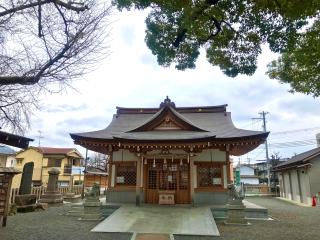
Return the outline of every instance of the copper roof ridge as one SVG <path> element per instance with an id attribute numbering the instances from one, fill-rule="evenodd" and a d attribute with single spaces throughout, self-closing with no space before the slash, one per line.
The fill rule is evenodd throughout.
<path id="1" fill-rule="evenodd" d="M 226 108 L 229 104 L 221 104 L 223 105 L 207 106 L 200 106 L 180 107 L 175 107 L 173 108 L 177 111 L 184 111 L 190 113 L 199 113 L 209 111 L 211 110 L 215 112 L 226 112 Z M 148 108 L 148 107 L 122 107 L 116 106 L 117 112 L 117 114 L 140 114 L 155 113 L 159 111 L 159 110 L 163 108 L 159 107 Z"/>
<path id="2" fill-rule="evenodd" d="M 187 119 L 177 111 L 176 110 L 173 106 L 169 105 L 165 105 L 157 111 L 154 115 L 139 126 L 131 130 L 127 131 L 127 133 L 135 132 L 139 131 L 154 121 L 155 121 L 160 117 L 162 113 L 166 111 L 170 111 L 179 119 L 183 122 L 185 123 L 195 130 L 203 132 L 208 132 L 208 131 L 201 128 L 200 128 L 193 123 L 189 120 Z"/>

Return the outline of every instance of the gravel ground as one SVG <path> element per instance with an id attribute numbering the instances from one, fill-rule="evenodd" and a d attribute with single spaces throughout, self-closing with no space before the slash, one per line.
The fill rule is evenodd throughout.
<path id="1" fill-rule="evenodd" d="M 253 225 L 244 227 L 225 225 L 222 222 L 218 223 L 218 228 L 222 237 L 218 239 L 224 240 L 225 239 L 250 240 L 252 239 L 257 240 L 261 239 L 266 240 L 270 239 L 275 240 L 281 239 L 300 240 L 319 239 L 320 233 L 320 207 L 315 208 L 298 206 L 288 202 L 274 198 L 266 197 L 257 197 L 253 198 L 249 198 L 246 200 L 259 205 L 268 208 L 269 214 L 275 220 L 271 221 L 250 221 Z"/>
<path id="2" fill-rule="evenodd" d="M 231 240 L 250 240 L 269 239 L 276 240 L 280 239 L 301 240 L 318 239 L 320 235 L 320 207 L 315 208 L 299 206 L 273 198 L 248 198 L 249 201 L 268 208 L 270 215 L 276 220 L 270 221 L 250 221 L 252 226 L 235 226 L 225 225 L 221 222 L 217 222 L 221 237 L 175 236 L 175 240 L 207 240 L 212 239 Z M 91 233 L 90 231 L 98 222 L 93 222 L 77 221 L 75 217 L 62 216 L 70 209 L 70 205 L 66 205 L 62 207 L 50 207 L 47 211 L 19 214 L 9 217 L 6 228 L 0 228 L 0 240 L 6 240 L 21 239 L 25 240 L 46 239 L 50 240 L 73 239 L 79 240 L 84 239 L 124 240 L 131 239 L 131 233 L 122 234 L 124 233 L 111 234 L 105 233 Z"/>

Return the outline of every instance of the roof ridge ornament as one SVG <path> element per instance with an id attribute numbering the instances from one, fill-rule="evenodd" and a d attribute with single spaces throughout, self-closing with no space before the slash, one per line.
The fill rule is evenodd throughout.
<path id="1" fill-rule="evenodd" d="M 171 106 L 171 107 L 175 108 L 175 103 L 171 101 L 171 100 L 167 95 L 163 102 L 161 102 L 160 107 L 161 108 L 163 108 L 167 106 Z"/>

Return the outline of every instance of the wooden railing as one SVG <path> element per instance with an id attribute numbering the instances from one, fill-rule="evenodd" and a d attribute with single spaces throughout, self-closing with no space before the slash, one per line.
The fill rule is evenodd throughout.
<path id="1" fill-rule="evenodd" d="M 46 191 L 46 187 L 40 186 L 42 187 L 32 187 L 31 192 L 31 194 L 35 194 L 36 195 L 36 199 L 39 200 L 42 194 Z M 11 204 L 14 203 L 15 199 L 15 196 L 19 194 L 19 190 L 18 188 L 14 188 L 12 189 L 11 190 L 11 194 L 9 203 Z M 75 194 L 78 195 L 82 193 L 82 185 L 76 185 L 78 186 L 73 186 L 72 189 Z M 68 187 L 58 187 L 58 191 L 62 194 L 69 192 L 70 188 Z"/>

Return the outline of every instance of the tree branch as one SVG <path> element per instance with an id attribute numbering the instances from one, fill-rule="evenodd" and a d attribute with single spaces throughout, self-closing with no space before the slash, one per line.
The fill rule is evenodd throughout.
<path id="1" fill-rule="evenodd" d="M 220 1 L 218 0 L 206 0 L 204 4 L 196 11 L 194 13 L 192 17 L 191 15 L 191 20 L 196 20 L 205 10 L 213 5 L 217 4 Z M 178 30 L 177 36 L 174 42 L 173 41 L 173 46 L 176 48 L 178 48 L 180 44 L 185 38 L 186 34 L 188 30 L 185 28 L 183 28 Z M 214 36 L 218 34 L 221 30 L 221 24 L 218 22 L 219 27 L 217 27 L 217 32 L 215 34 L 211 34 L 208 38 L 209 39 Z M 216 21 L 215 24 L 217 26 Z"/>
<path id="2" fill-rule="evenodd" d="M 74 2 L 70 2 L 66 3 L 60 0 L 44 0 L 40 1 L 37 1 L 15 7 L 13 7 L 0 13 L 0 17 L 2 17 L 16 12 L 24 10 L 30 8 L 46 4 L 54 3 L 63 7 L 70 10 L 78 12 L 84 11 L 88 9 L 88 6 L 84 5 L 79 3 L 80 7 L 76 6 L 73 5 L 75 4 Z"/>
<path id="3" fill-rule="evenodd" d="M 20 76 L 0 76 L 0 85 L 6 85 L 17 84 L 26 85 L 34 83 L 34 77 Z"/>

